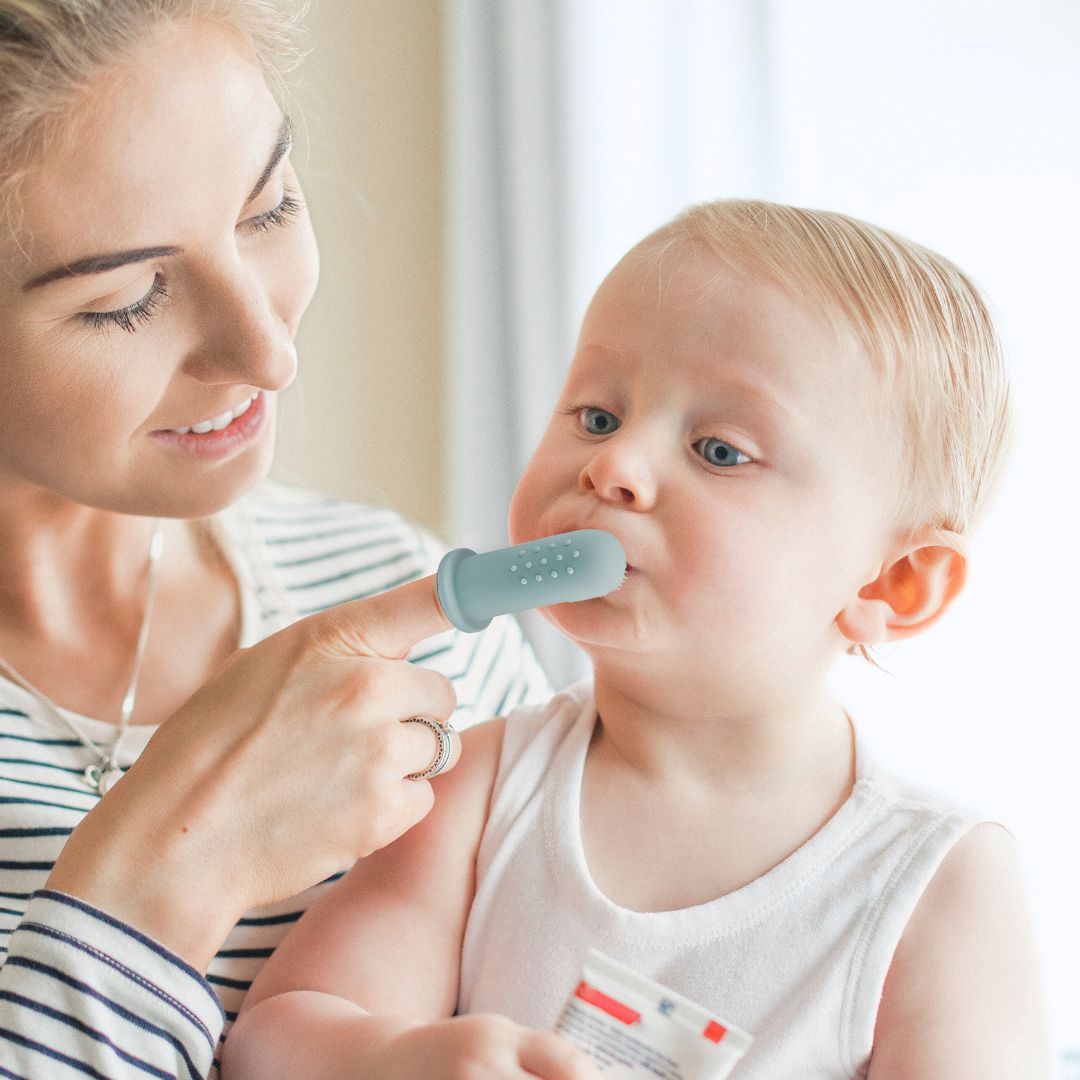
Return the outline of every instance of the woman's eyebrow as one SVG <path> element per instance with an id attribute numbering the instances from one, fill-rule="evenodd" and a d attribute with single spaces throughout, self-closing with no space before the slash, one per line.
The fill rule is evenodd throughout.
<path id="1" fill-rule="evenodd" d="M 276 141 L 266 166 L 258 181 L 247 198 L 247 203 L 253 201 L 261 192 L 269 180 L 280 161 L 290 149 L 293 139 L 293 132 L 290 118 L 286 113 L 283 117 L 276 137 Z"/>
<path id="2" fill-rule="evenodd" d="M 55 281 L 76 276 L 106 272 L 128 264 L 155 259 L 182 253 L 183 248 L 176 246 L 160 246 L 86 257 L 63 265 L 35 277 L 23 284 L 23 292 L 36 289 Z M 249 204 L 261 193 L 280 162 L 292 145 L 293 137 L 291 121 L 288 115 L 284 115 L 269 159 L 258 181 L 247 198 L 245 205 Z"/>

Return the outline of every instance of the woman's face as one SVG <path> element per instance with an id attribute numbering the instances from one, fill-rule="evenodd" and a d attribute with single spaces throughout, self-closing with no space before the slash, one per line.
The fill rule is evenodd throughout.
<path id="1" fill-rule="evenodd" d="M 0 489 L 6 498 L 32 488 L 75 502 L 118 512 L 185 517 L 205 515 L 225 506 L 268 473 L 273 451 L 277 395 L 296 375 L 295 332 L 316 286 L 319 256 L 288 153 L 289 129 L 245 41 L 232 32 L 207 23 L 158 30 L 125 65 L 94 84 L 70 118 L 65 144 L 50 151 L 24 186 L 22 229 L 0 235 Z M 208 434 L 172 434 L 170 430 L 224 422 L 259 390 L 259 395 L 244 414 Z"/>

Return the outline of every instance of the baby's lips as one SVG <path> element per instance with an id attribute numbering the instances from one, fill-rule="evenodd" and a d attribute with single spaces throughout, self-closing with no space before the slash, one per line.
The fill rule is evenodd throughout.
<path id="1" fill-rule="evenodd" d="M 610 533 L 617 539 L 622 546 L 626 556 L 626 565 L 628 570 L 639 569 L 640 567 L 622 536 L 615 530 L 600 524 L 592 523 L 584 524 L 570 523 L 555 527 L 550 530 L 551 535 L 573 532 L 578 530 L 595 528 Z"/>

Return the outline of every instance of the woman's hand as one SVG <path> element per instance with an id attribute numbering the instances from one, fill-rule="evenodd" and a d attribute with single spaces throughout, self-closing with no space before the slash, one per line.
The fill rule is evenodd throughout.
<path id="1" fill-rule="evenodd" d="M 434 574 L 370 598 L 349 602 L 299 621 L 251 647 L 239 650 L 157 731 L 136 763 L 74 830 L 45 886 L 82 898 L 150 935 L 202 971 L 243 912 L 301 892 L 401 835 L 427 814 L 433 803 L 431 784 L 403 778 L 430 765 L 438 745 L 428 726 L 400 722 L 417 714 L 446 722 L 457 703 L 451 682 L 444 675 L 403 660 L 415 643 L 451 627 L 438 604 Z"/>
<path id="2" fill-rule="evenodd" d="M 492 1014 L 471 1014 L 410 1028 L 394 1038 L 364 1062 L 362 1077 L 383 1080 L 520 1080 L 538 1077 L 548 1080 L 600 1080 L 599 1069 L 585 1053 L 558 1034 L 525 1027 L 503 1016 Z"/>

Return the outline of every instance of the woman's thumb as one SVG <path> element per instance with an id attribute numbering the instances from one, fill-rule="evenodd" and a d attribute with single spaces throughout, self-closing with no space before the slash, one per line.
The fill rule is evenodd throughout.
<path id="1" fill-rule="evenodd" d="M 453 628 L 453 624 L 445 617 L 438 599 L 435 574 L 406 583 L 376 595 L 342 603 L 312 617 L 318 637 L 331 651 L 346 655 L 377 656 L 389 659 L 402 659 L 420 641 Z"/>

